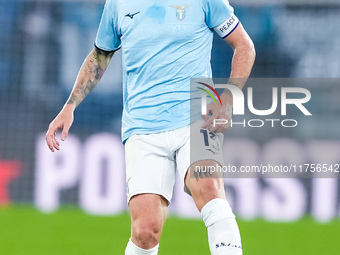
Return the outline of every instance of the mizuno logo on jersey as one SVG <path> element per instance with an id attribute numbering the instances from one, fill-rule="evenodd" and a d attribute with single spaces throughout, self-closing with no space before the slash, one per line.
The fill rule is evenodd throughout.
<path id="1" fill-rule="evenodd" d="M 128 17 L 132 19 L 135 18 L 133 17 L 141 12 L 139 11 L 133 14 L 129 14 L 131 13 L 126 14 L 125 17 Z"/>
<path id="2" fill-rule="evenodd" d="M 172 7 L 176 9 L 176 16 L 179 20 L 183 20 L 185 18 L 186 14 L 185 9 L 191 6 L 193 4 L 187 4 L 182 6 L 176 5 L 170 5 L 170 7 Z"/>

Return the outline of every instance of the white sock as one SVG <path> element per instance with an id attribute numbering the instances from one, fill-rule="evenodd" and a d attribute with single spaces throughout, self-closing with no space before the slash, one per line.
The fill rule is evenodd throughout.
<path id="1" fill-rule="evenodd" d="M 208 238 L 210 250 L 212 255 L 242 255 L 242 248 L 240 234 L 235 218 L 235 215 L 233 214 L 228 202 L 224 199 L 217 198 L 210 201 L 203 207 L 201 213 L 206 226 L 208 230 Z"/>
<path id="2" fill-rule="evenodd" d="M 125 255 L 157 255 L 158 253 L 159 244 L 153 248 L 151 249 L 146 250 L 139 247 L 134 244 L 131 240 L 131 238 L 130 238 L 126 248 L 125 251 Z"/>

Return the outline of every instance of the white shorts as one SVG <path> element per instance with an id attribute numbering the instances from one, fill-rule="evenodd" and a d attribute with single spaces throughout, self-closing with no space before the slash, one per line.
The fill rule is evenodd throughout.
<path id="1" fill-rule="evenodd" d="M 223 165 L 222 145 L 223 143 L 223 134 L 219 133 L 215 134 L 202 129 L 203 121 L 199 121 L 190 125 L 171 131 L 160 133 L 145 135 L 132 135 L 125 143 L 126 177 L 127 191 L 127 198 L 128 202 L 133 196 L 140 194 L 157 194 L 162 196 L 170 202 L 172 197 L 173 189 L 175 181 L 176 169 L 178 170 L 183 186 L 186 173 L 191 164 L 201 160 L 209 159 L 214 160 Z M 189 150 L 192 146 L 193 150 Z"/>

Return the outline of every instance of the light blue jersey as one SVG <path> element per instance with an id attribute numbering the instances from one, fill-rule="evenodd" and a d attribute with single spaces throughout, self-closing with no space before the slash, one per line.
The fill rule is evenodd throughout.
<path id="1" fill-rule="evenodd" d="M 152 134 L 176 129 L 190 124 L 190 78 L 211 78 L 212 74 L 210 61 L 213 36 L 213 28 L 224 38 L 236 28 L 238 22 L 227 0 L 107 0 L 103 13 L 95 43 L 96 47 L 106 51 L 114 51 L 122 47 L 123 79 L 123 101 L 124 107 L 122 121 L 122 137 L 123 141 L 135 134 Z"/>

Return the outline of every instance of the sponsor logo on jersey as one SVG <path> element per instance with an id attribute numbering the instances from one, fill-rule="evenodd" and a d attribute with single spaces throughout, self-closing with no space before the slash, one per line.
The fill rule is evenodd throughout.
<path id="1" fill-rule="evenodd" d="M 172 7 L 176 9 L 176 16 L 179 20 L 183 20 L 186 16 L 186 11 L 184 10 L 192 5 L 193 4 L 187 4 L 182 6 L 176 5 L 170 5 L 170 7 Z"/>

